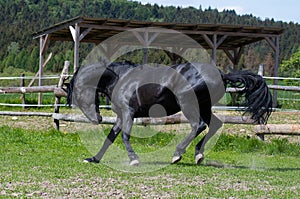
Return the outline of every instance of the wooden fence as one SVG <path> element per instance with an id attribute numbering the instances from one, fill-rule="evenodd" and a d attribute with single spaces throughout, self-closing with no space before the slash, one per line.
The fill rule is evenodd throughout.
<path id="1" fill-rule="evenodd" d="M 76 122 L 89 122 L 87 118 L 82 115 L 78 115 L 62 114 L 59 113 L 60 101 L 62 97 L 66 97 L 66 93 L 62 88 L 64 83 L 68 76 L 68 70 L 71 62 L 66 61 L 60 77 L 59 81 L 57 85 L 44 86 L 32 86 L 32 80 L 30 84 L 27 88 L 24 84 L 24 78 L 21 78 L 20 87 L 12 87 L 0 88 L 0 94 L 11 93 L 20 93 L 21 95 L 22 103 L 25 103 L 25 93 L 38 93 L 53 92 L 55 96 L 54 113 L 19 112 L 1 111 L 0 115 L 25 116 L 36 116 L 53 117 L 57 129 L 59 129 L 59 122 L 60 120 Z M 259 137 L 264 140 L 264 134 L 287 134 L 300 135 L 300 125 L 295 125 L 290 128 L 291 125 L 287 125 L 281 124 L 281 126 L 270 124 L 268 125 L 258 125 L 254 126 L 254 130 Z M 187 119 L 183 116 L 179 114 L 175 115 L 162 118 L 141 118 L 135 119 L 134 123 L 138 125 L 156 125 L 169 124 L 188 123 Z M 217 115 L 224 123 L 239 124 L 254 124 L 252 120 L 248 117 L 234 116 L 229 116 Z M 293 91 L 298 92 L 300 91 L 300 87 L 292 86 L 268 85 L 270 89 L 276 90 Z M 116 118 L 108 117 L 103 117 L 102 124 L 113 124 Z M 241 89 L 231 88 L 227 88 L 226 92 L 233 93 L 238 91 Z"/>

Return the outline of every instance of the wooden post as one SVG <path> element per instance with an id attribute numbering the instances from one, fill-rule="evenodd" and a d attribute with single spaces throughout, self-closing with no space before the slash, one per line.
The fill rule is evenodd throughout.
<path id="1" fill-rule="evenodd" d="M 74 42 L 74 72 L 78 69 L 79 65 L 79 51 L 80 41 L 88 32 L 86 34 L 82 35 L 81 39 L 80 36 L 80 28 L 78 24 L 76 22 L 75 27 L 71 26 L 69 26 L 70 31 Z M 89 30 L 90 32 L 90 29 Z"/>
<path id="2" fill-rule="evenodd" d="M 260 63 L 258 71 L 258 75 L 263 76 L 264 74 L 264 66 L 265 65 L 261 64 Z"/>
<path id="3" fill-rule="evenodd" d="M 70 61 L 65 61 L 64 63 L 64 67 L 61 73 L 60 79 L 58 84 L 58 88 L 61 88 L 62 87 L 65 80 L 66 80 L 69 73 L 69 71 Z M 55 113 L 59 113 L 59 106 L 61 97 L 60 96 L 56 96 L 55 98 L 55 102 L 54 111 Z M 57 130 L 59 130 L 59 120 L 55 119 L 54 118 L 54 122 Z"/>
<path id="4" fill-rule="evenodd" d="M 270 37 L 265 37 L 265 38 L 267 42 L 273 50 L 275 55 L 274 56 L 275 61 L 274 74 L 273 76 L 276 77 L 278 77 L 279 59 L 280 48 L 279 44 L 280 40 L 280 36 L 279 35 L 274 38 Z M 275 89 L 273 92 L 273 107 L 277 108 L 277 92 Z M 274 79 L 274 85 L 278 85 L 278 79 Z"/>
<path id="5" fill-rule="evenodd" d="M 21 74 L 20 85 L 21 89 L 23 87 L 25 87 L 25 78 L 24 80 L 25 74 L 23 74 L 25 73 Z M 21 107 L 25 108 L 25 103 L 26 105 L 25 98 L 25 93 L 22 93 L 21 96 L 20 100 L 21 98 L 21 103 L 24 105 Z"/>
<path id="6" fill-rule="evenodd" d="M 213 37 L 213 44 L 212 53 L 212 57 L 214 64 L 216 64 L 217 50 L 217 46 L 218 48 L 217 43 L 217 34 L 214 34 Z"/>
<path id="7" fill-rule="evenodd" d="M 41 37 L 40 38 L 40 47 L 39 58 L 40 56 L 39 63 L 39 80 L 38 85 L 41 86 L 42 86 L 43 69 L 43 67 L 42 67 L 44 63 L 44 42 L 45 40 L 43 36 Z M 42 103 L 42 93 L 39 93 L 38 100 L 38 105 L 41 105 Z"/>
<path id="8" fill-rule="evenodd" d="M 274 76 L 277 77 L 278 77 L 279 61 L 279 55 L 280 51 L 279 44 L 280 39 L 279 38 L 281 37 L 277 36 L 275 39 L 275 59 Z M 275 107 L 276 108 L 278 104 L 277 99 L 277 92 L 275 89 L 273 92 L 273 107 Z M 274 85 L 278 85 L 278 79 L 274 79 Z"/>
<path id="9" fill-rule="evenodd" d="M 50 36 L 48 35 L 43 35 L 45 36 L 41 36 L 40 38 L 39 61 L 39 86 L 42 86 L 43 71 L 43 67 L 45 64 L 44 56 L 48 48 L 48 44 L 50 40 Z M 38 105 L 41 105 L 42 103 L 42 93 L 39 93 L 38 101 Z"/>

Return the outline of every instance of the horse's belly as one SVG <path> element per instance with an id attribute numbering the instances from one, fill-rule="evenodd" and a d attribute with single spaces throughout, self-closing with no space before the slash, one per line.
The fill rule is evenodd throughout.
<path id="1" fill-rule="evenodd" d="M 180 111 L 180 108 L 176 99 L 175 95 L 168 89 L 164 87 L 157 85 L 156 86 L 150 85 L 152 86 L 148 86 L 148 88 L 144 87 L 142 91 L 138 92 L 138 95 L 135 94 L 131 101 L 132 106 L 130 107 L 135 107 L 136 111 L 135 112 L 135 117 L 162 117 L 174 114 Z"/>

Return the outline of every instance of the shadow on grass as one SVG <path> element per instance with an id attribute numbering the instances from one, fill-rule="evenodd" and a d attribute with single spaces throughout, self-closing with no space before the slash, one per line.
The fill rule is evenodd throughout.
<path id="1" fill-rule="evenodd" d="M 239 169 L 256 170 L 261 170 L 278 171 L 282 172 L 289 171 L 300 171 L 300 168 L 294 168 L 288 167 L 284 168 L 276 167 L 267 167 L 255 166 L 257 167 L 252 166 L 234 165 L 229 164 L 221 162 L 222 161 L 208 160 L 204 163 L 203 163 L 200 165 L 198 166 L 210 167 L 220 168 L 233 169 Z M 199 165 L 197 165 L 193 163 L 177 163 L 178 165 L 185 166 L 193 167 L 197 166 Z"/>

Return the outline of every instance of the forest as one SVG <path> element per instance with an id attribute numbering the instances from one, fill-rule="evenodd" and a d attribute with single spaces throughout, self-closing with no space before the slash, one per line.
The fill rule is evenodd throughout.
<path id="1" fill-rule="evenodd" d="M 33 33 L 40 30 L 60 22 L 66 20 L 79 16 L 124 19 L 148 21 L 191 23 L 218 24 L 224 24 L 254 26 L 278 27 L 286 29 L 280 40 L 280 62 L 282 66 L 280 70 L 280 75 L 285 76 L 293 76 L 298 77 L 300 74 L 300 52 L 300 26 L 298 23 L 278 21 L 271 19 L 261 19 L 250 14 L 246 15 L 239 15 L 233 10 L 224 10 L 220 11 L 211 8 L 203 9 L 200 4 L 198 8 L 190 7 L 186 8 L 170 6 L 161 6 L 148 4 L 144 5 L 137 1 L 117 0 L 79 0 L 75 1 L 67 0 L 18 0 L 12 1 L 0 0 L 0 30 L 1 34 L 0 41 L 0 72 L 7 74 L 20 70 L 31 72 L 37 72 L 38 68 L 39 48 L 39 41 L 33 39 Z M 268 75 L 272 75 L 272 69 L 274 65 L 273 56 L 273 52 L 266 42 L 258 42 L 245 48 L 244 53 L 239 64 L 240 69 L 248 69 L 257 70 L 259 64 L 264 64 Z M 55 73 L 60 71 L 63 66 L 64 60 L 72 60 L 73 54 L 73 44 L 65 42 L 61 43 L 58 42 L 51 46 L 51 51 L 53 55 L 45 70 Z M 231 64 L 225 55 L 219 51 L 217 61 L 222 66 Z"/>

